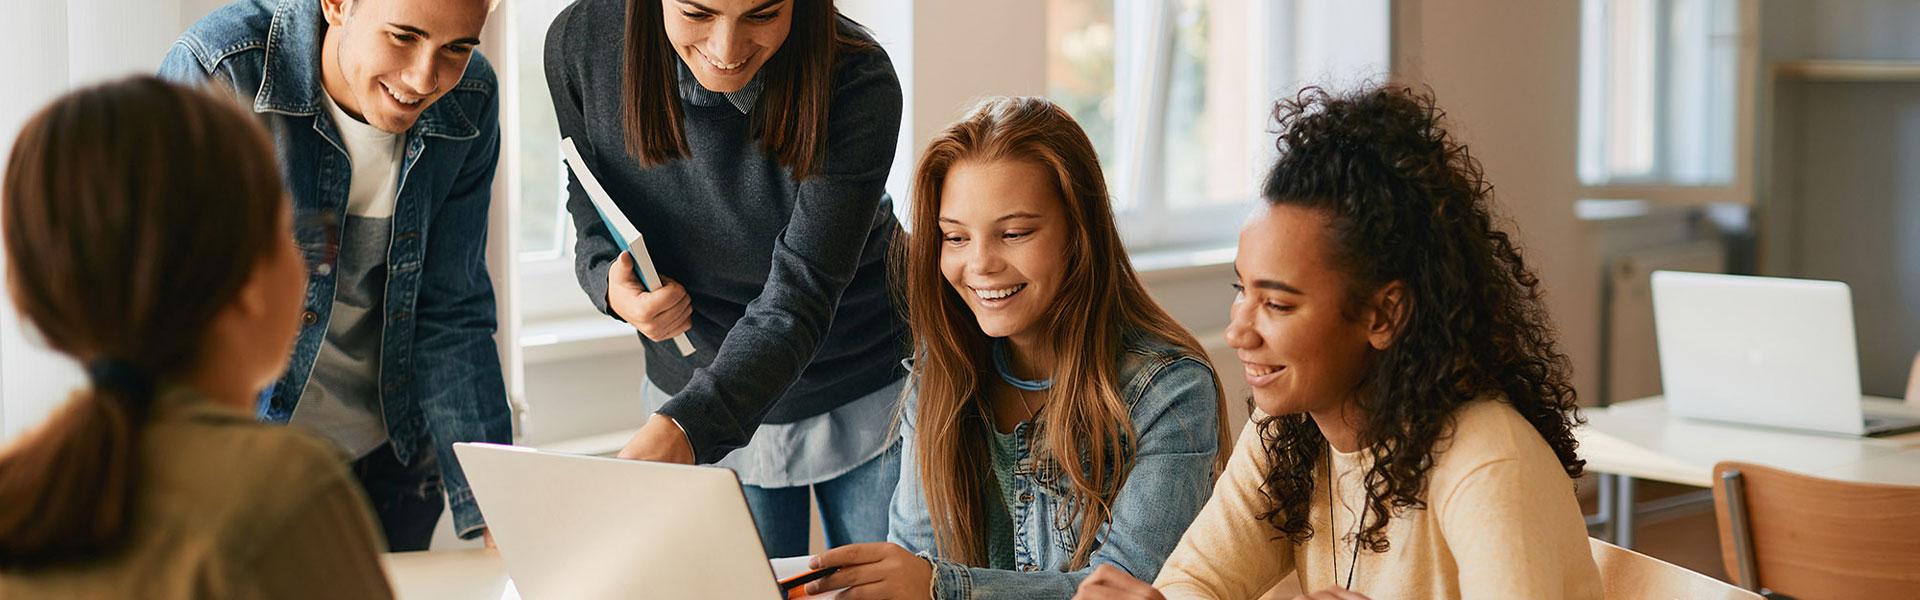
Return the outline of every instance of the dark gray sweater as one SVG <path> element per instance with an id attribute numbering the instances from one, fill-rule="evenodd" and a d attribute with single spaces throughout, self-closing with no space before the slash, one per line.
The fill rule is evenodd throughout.
<path id="1" fill-rule="evenodd" d="M 691 156 L 647 169 L 625 154 L 621 113 L 624 0 L 580 0 L 562 11 L 550 27 L 545 46 L 545 69 L 561 134 L 573 138 L 588 165 L 626 215 L 643 234 L 659 273 L 682 283 L 691 295 L 693 356 L 681 357 L 671 344 L 644 340 L 648 378 L 675 397 L 660 409 L 686 429 L 698 461 L 707 464 L 746 444 L 759 423 L 788 423 L 827 412 L 901 378 L 908 333 L 889 296 L 885 259 L 890 242 L 901 231 L 883 187 L 893 160 L 903 99 L 893 67 L 883 51 L 852 53 L 839 60 L 829 116 L 827 154 L 817 176 L 797 183 L 752 134 L 749 115 L 727 102 L 695 103 L 682 96 L 683 126 Z M 608 269 L 619 253 L 577 181 L 569 179 L 567 206 L 578 232 L 576 273 L 590 300 L 606 314 Z"/>

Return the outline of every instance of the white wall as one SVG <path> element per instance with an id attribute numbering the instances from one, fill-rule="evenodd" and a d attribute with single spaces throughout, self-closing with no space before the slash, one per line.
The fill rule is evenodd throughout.
<path id="1" fill-rule="evenodd" d="M 1576 387 L 1585 397 L 1596 389 L 1599 342 L 1599 266 L 1589 243 L 1590 231 L 1575 217 L 1578 90 L 1579 1 L 1510 3 L 1502 0 L 1452 0 L 1445 2 L 1396 2 L 1395 67 L 1397 80 L 1430 86 L 1451 120 L 1451 129 L 1483 164 L 1498 206 L 1509 218 L 1528 262 L 1544 283 L 1549 311 L 1560 333 L 1560 347 L 1573 361 Z"/>
<path id="2" fill-rule="evenodd" d="M 1780 79 L 1761 86 L 1761 97 L 1772 99 L 1772 118 L 1762 125 L 1774 127 L 1770 176 L 1760 207 L 1768 243 L 1761 267 L 1767 274 L 1843 281 L 1851 285 L 1863 393 L 1897 397 L 1903 394 L 1915 353 L 1920 347 L 1920 243 L 1920 173 L 1911 166 L 1920 161 L 1920 82 L 1811 82 Z M 1771 60 L 1920 60 L 1920 3 L 1897 0 L 1858 0 L 1846 2 L 1778 0 L 1762 4 L 1764 58 Z"/>
<path id="3" fill-rule="evenodd" d="M 31 2 L 12 7 L 7 19 L 0 19 L 0 40 L 6 40 L 6 54 L 15 57 L 52 55 L 51 60 L 24 60 L 17 58 L 6 61 L 0 79 L 13 83 L 0 87 L 0 132 L 9 150 L 16 133 L 40 103 L 64 88 L 67 77 L 67 64 L 60 52 L 51 52 L 47 49 L 64 49 L 67 12 L 63 4 L 48 2 Z M 10 298 L 0 294 L 0 440 L 10 439 L 18 432 L 39 421 L 60 390 L 67 388 L 77 376 L 46 353 L 35 350 L 22 330 Z M 4 288 L 5 266 L 0 260 L 0 288 Z M 8 153 L 0 153 L 0 169 L 4 168 Z"/>
<path id="4" fill-rule="evenodd" d="M 73 87 L 127 74 L 153 71 L 171 42 L 185 26 L 221 3 L 214 0 L 35 0 L 9 3 L 0 22 L 0 48 L 9 58 L 0 71 L 0 133 L 8 150 L 24 122 L 45 103 Z M 0 443 L 36 424 L 85 379 L 72 362 L 45 349 L 23 327 L 9 299 L 0 298 Z M 5 154 L 0 154 L 0 167 L 4 167 Z"/>

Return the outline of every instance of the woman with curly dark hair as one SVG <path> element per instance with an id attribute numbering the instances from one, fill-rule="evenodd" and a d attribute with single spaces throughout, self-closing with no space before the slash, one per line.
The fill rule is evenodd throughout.
<path id="1" fill-rule="evenodd" d="M 1313 88 L 1277 105 L 1280 157 L 1265 179 L 1265 199 L 1241 231 L 1229 342 L 1237 349 L 1260 414 L 1246 427 L 1213 496 L 1150 588 L 1118 571 L 1097 573 L 1081 587 L 1084 598 L 1254 598 L 1291 573 L 1314 598 L 1599 598 L 1600 586 L 1573 486 L 1582 469 L 1571 430 L 1579 420 L 1566 357 L 1556 348 L 1539 284 L 1509 234 L 1495 227 L 1490 187 L 1476 159 L 1446 130 L 1432 96 L 1390 85 L 1341 95 Z"/>

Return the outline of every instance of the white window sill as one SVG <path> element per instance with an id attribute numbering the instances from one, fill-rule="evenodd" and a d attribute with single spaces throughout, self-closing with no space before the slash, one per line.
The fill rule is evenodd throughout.
<path id="1" fill-rule="evenodd" d="M 588 307 L 577 312 L 531 320 L 526 323 L 520 341 L 526 363 L 532 365 L 628 352 L 641 353 L 643 347 L 631 326 L 607 317 Z M 1230 270 L 1236 253 L 1235 245 L 1214 245 L 1170 248 L 1134 253 L 1132 259 L 1136 269 L 1144 279 L 1151 281 L 1173 280 Z"/>
<path id="2" fill-rule="evenodd" d="M 637 426 L 538 445 L 539 450 L 571 454 L 593 456 L 612 456 L 618 453 L 632 436 Z"/>
<path id="3" fill-rule="evenodd" d="M 1231 267 L 1237 254 L 1237 243 L 1226 243 L 1167 248 L 1132 253 L 1131 258 L 1136 270 L 1144 279 L 1160 279 L 1218 270 Z"/>
<path id="4" fill-rule="evenodd" d="M 644 349 L 634 329 L 628 324 L 614 320 L 589 308 L 579 313 L 531 321 L 525 324 L 520 344 L 525 362 L 530 365 L 557 362 L 578 358 L 595 357 L 628 352 L 639 353 Z"/>

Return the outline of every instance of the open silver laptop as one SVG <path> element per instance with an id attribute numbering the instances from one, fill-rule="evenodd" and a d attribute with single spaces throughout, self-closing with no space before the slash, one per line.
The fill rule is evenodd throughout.
<path id="1" fill-rule="evenodd" d="M 458 442 L 453 447 L 488 523 L 517 594 L 526 600 L 628 598 L 735 598 L 772 600 L 783 596 L 733 470 L 644 462 L 546 452 L 522 447 Z M 805 558 L 792 563 L 803 571 Z"/>
<path id="2" fill-rule="evenodd" d="M 1920 429 L 1920 416 L 1907 413 L 1881 413 L 1864 410 L 1860 384 L 1850 288 L 1842 282 L 1659 271 L 1652 276 L 1657 341 L 1665 397 L 1672 414 L 1685 417 L 1851 435 L 1881 435 Z"/>

